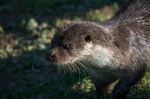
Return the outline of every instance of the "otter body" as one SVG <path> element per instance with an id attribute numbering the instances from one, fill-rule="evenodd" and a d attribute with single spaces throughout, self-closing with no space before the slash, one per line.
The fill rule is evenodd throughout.
<path id="1" fill-rule="evenodd" d="M 81 67 L 88 71 L 90 73 L 94 83 L 99 96 L 103 96 L 110 88 L 110 85 L 115 82 L 116 83 L 112 91 L 112 96 L 119 99 L 126 96 L 131 87 L 137 83 L 142 77 L 150 64 L 150 0 L 131 0 L 127 7 L 120 11 L 110 20 L 102 24 L 100 24 L 89 22 L 79 22 L 70 24 L 60 29 L 54 36 L 52 40 L 51 45 L 46 54 L 47 60 L 60 65 L 65 66 L 71 70 L 77 69 Z"/>

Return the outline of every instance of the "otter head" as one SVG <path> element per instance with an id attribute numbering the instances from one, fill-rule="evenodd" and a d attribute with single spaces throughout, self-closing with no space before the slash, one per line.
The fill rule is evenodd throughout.
<path id="1" fill-rule="evenodd" d="M 106 58 L 111 56 L 109 55 L 111 54 L 108 49 L 104 48 L 107 46 L 109 46 L 111 39 L 111 38 L 110 34 L 106 33 L 108 30 L 101 26 L 93 23 L 87 22 L 84 22 L 80 23 L 73 23 L 66 26 L 60 29 L 59 30 L 54 36 L 51 42 L 50 47 L 47 51 L 46 55 L 46 59 L 51 62 L 53 63 L 60 64 L 73 64 L 80 61 L 91 61 L 91 62 L 95 59 L 97 59 L 98 64 L 100 59 L 103 63 L 104 64 L 110 61 L 110 60 Z M 106 61 L 103 61 L 104 60 Z"/>

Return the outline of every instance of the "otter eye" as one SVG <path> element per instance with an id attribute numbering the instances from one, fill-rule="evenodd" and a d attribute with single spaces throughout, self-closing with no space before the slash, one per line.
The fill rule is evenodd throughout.
<path id="1" fill-rule="evenodd" d="M 90 42 L 91 41 L 91 37 L 92 36 L 88 35 L 83 39 L 87 42 Z"/>
<path id="2" fill-rule="evenodd" d="M 71 48 L 71 44 L 65 44 L 64 43 L 63 48 L 69 50 Z"/>

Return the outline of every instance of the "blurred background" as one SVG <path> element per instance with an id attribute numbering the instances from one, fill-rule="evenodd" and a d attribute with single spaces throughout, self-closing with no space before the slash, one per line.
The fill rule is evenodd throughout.
<path id="1" fill-rule="evenodd" d="M 86 72 L 81 74 L 82 73 L 59 73 L 56 67 L 49 64 L 44 60 L 44 52 L 46 48 L 49 44 L 56 30 L 56 27 L 65 25 L 74 21 L 86 21 L 103 22 L 109 19 L 119 10 L 121 6 L 127 2 L 126 0 L 0 0 L 0 99 L 96 99 L 95 94 L 95 88 Z M 129 99 L 150 99 L 150 78 L 148 77 L 149 73 L 148 72 L 143 79 L 137 86 L 133 87 L 128 96 Z"/>

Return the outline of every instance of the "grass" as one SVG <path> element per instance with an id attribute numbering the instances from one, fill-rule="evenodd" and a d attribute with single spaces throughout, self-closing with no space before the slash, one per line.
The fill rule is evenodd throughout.
<path id="1" fill-rule="evenodd" d="M 37 0 L 36 4 L 32 0 L 22 1 L 25 2 L 21 4 L 19 0 L 15 0 L 11 5 L 10 2 L 4 2 L 2 6 L 7 4 L 6 9 L 4 6 L 4 10 L 0 10 L 3 14 L 3 16 L 0 20 L 1 21 L 0 28 L 0 98 L 3 99 L 89 99 L 96 99 L 95 94 L 95 89 L 93 84 L 87 74 L 69 73 L 64 74 L 58 72 L 56 67 L 45 62 L 44 57 L 44 52 L 46 48 L 49 44 L 56 30 L 56 26 L 62 26 L 73 21 L 79 21 L 88 20 L 92 21 L 101 22 L 110 19 L 119 8 L 122 3 L 122 0 L 108 0 L 104 1 L 98 0 L 84 0 L 79 2 L 71 0 L 72 1 L 64 0 L 53 0 L 47 3 L 47 0 Z M 134 87 L 133 87 L 128 96 L 129 99 L 149 99 L 150 95 L 150 84 L 149 71 L 140 83 Z M 61 11 L 57 8 L 56 4 L 60 4 Z M 25 11 L 25 13 L 21 12 Z"/>

